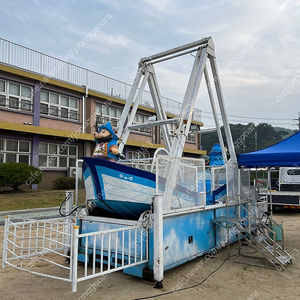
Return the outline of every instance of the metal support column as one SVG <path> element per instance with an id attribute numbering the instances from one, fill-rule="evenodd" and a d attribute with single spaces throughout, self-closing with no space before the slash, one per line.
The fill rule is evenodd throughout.
<path id="1" fill-rule="evenodd" d="M 73 229 L 73 241 L 71 249 L 71 262 L 70 262 L 72 266 L 71 271 L 72 269 L 72 292 L 76 292 L 77 290 L 77 274 L 78 256 L 78 242 L 79 226 L 74 226 Z"/>
<path id="2" fill-rule="evenodd" d="M 189 132 L 193 114 L 195 103 L 203 73 L 207 58 L 208 54 L 207 53 L 207 48 L 198 50 L 193 67 L 182 105 L 182 108 L 179 119 L 179 126 L 176 132 L 177 136 L 175 137 L 178 141 L 174 141 L 170 154 L 172 156 L 181 157 L 188 132 Z"/>
<path id="3" fill-rule="evenodd" d="M 130 107 L 129 105 L 126 109 L 127 113 L 125 114 L 124 115 L 125 107 L 124 109 L 121 116 L 118 126 L 119 130 L 117 135 L 121 138 L 121 143 L 119 146 L 119 150 L 121 154 L 123 150 L 128 138 L 130 133 L 130 129 L 129 126 L 132 125 L 141 98 L 144 91 L 147 80 L 149 76 L 149 72 L 147 70 L 146 73 L 145 73 L 137 95 L 135 99 L 135 101 L 134 98 L 135 93 L 131 93 L 129 94 L 134 94 L 130 99 L 131 95 L 129 96 L 128 103 L 130 102 Z M 122 137 L 121 136 L 120 134 L 122 133 L 126 118 L 129 116 L 129 117 L 127 121 L 127 125 Z M 134 102 L 133 106 L 129 115 L 129 110 L 133 101 L 134 100 Z M 137 79 L 141 76 L 138 72 Z M 138 87 L 139 86 L 134 87 L 137 89 Z M 127 103 L 127 101 L 125 106 L 126 108 Z"/>
<path id="4" fill-rule="evenodd" d="M 126 102 L 121 115 L 116 129 L 117 131 L 117 136 L 121 137 L 122 134 L 124 129 L 126 120 L 137 91 L 139 87 L 139 84 L 141 80 L 143 71 L 141 67 L 140 67 L 137 72 L 137 74 L 134 81 L 127 100 L 126 101 Z"/>
<path id="5" fill-rule="evenodd" d="M 64 222 L 64 233 L 66 233 L 66 235 L 64 235 L 64 242 L 66 245 L 70 245 L 70 247 L 71 249 L 71 243 L 72 243 L 71 239 L 71 235 L 72 229 L 71 231 L 72 224 L 72 220 L 71 218 L 67 218 Z M 70 197 L 67 202 L 66 204 L 65 213 L 67 215 L 71 212 L 73 208 L 74 196 L 74 191 L 66 191 L 66 198 L 69 197 Z M 64 252 L 65 256 L 68 256 L 70 252 L 70 249 L 69 249 L 65 249 Z"/>
<path id="6" fill-rule="evenodd" d="M 223 159 L 226 164 L 227 160 L 227 156 L 226 153 L 223 139 L 221 131 L 221 127 L 219 121 L 215 104 L 215 101 L 213 95 L 210 81 L 207 69 L 207 68 L 205 65 L 204 72 L 205 78 L 208 92 L 212 110 L 215 122 L 217 133 L 221 148 L 222 152 Z"/>
<path id="7" fill-rule="evenodd" d="M 147 66 L 150 75 L 148 79 L 148 83 L 150 91 L 154 104 L 155 109 L 157 116 L 157 120 L 160 121 L 168 120 L 163 106 L 162 99 L 159 89 L 156 77 L 155 71 L 153 65 L 152 65 Z M 171 143 L 171 133 L 169 127 L 170 126 L 166 124 L 161 126 L 161 128 L 166 147 L 166 148 L 168 152 L 170 151 Z"/>
<path id="8" fill-rule="evenodd" d="M 68 214 L 73 209 L 74 197 L 74 191 L 66 191 L 66 198 L 68 198 L 69 196 L 69 198 L 66 204 L 65 213 Z"/>
<path id="9" fill-rule="evenodd" d="M 273 204 L 272 197 L 271 178 L 271 172 L 269 168 L 268 171 L 268 187 L 267 196 L 269 193 L 270 203 L 270 209 L 271 217 L 273 217 Z"/>
<path id="10" fill-rule="evenodd" d="M 153 267 L 154 275 L 154 280 L 157 282 L 156 286 L 157 288 L 161 288 L 163 287 L 162 283 L 164 274 L 163 257 L 163 212 L 162 203 L 163 199 L 162 195 L 155 195 L 153 198 L 154 212 L 153 216 L 154 220 L 153 219 L 154 235 L 154 263 Z"/>
<path id="11" fill-rule="evenodd" d="M 227 115 L 226 109 L 224 103 L 224 99 L 222 91 L 221 86 L 220 80 L 216 63 L 216 59 L 214 57 L 210 56 L 210 62 L 212 70 L 217 95 L 221 114 L 222 119 L 226 137 L 229 151 L 230 155 L 231 161 L 235 163 L 237 162 L 234 146 Z"/>
<path id="12" fill-rule="evenodd" d="M 5 264 L 7 259 L 7 243 L 9 227 L 9 217 L 7 216 L 5 216 L 5 225 L 4 234 L 3 249 L 2 266 L 2 268 L 5 268 Z"/>

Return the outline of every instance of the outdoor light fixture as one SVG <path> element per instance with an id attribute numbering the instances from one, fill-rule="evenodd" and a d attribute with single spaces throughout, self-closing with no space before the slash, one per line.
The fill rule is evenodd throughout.
<path id="1" fill-rule="evenodd" d="M 190 127 L 190 131 L 194 133 L 199 133 L 200 131 L 200 125 L 195 124 L 191 124 Z"/>

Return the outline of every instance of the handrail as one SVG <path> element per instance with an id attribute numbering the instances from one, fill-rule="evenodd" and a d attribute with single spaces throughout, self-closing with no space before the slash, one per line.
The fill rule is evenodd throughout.
<path id="1" fill-rule="evenodd" d="M 154 166 L 156 162 L 156 157 L 160 151 L 164 151 L 168 154 L 166 155 L 169 155 L 169 153 L 165 148 L 161 147 L 159 147 L 155 152 L 153 156 L 153 160 L 151 166 L 151 172 L 153 173 Z"/>

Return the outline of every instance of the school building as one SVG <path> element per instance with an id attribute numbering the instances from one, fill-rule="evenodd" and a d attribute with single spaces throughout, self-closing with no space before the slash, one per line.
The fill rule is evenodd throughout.
<path id="1" fill-rule="evenodd" d="M 52 188 L 52 181 L 58 177 L 73 176 L 77 158 L 92 155 L 95 144 L 93 136 L 95 120 L 101 116 L 104 122 L 111 121 L 112 125 L 116 126 L 129 93 L 131 86 L 125 83 L 81 67 L 72 64 L 0 38 L 0 164 L 8 162 L 20 162 L 39 167 L 43 170 L 43 180 L 37 188 Z M 159 127 L 137 129 L 131 133 L 123 153 L 127 159 L 152 157 L 156 149 L 164 145 Z M 144 91 L 134 122 L 139 123 L 146 123 L 155 113 L 149 92 Z M 184 151 L 184 156 L 199 157 L 207 152 L 201 149 L 200 135 L 191 132 L 188 137 Z M 180 112 L 180 103 L 163 97 L 166 112 L 168 117 L 173 118 Z M 201 119 L 201 111 L 196 109 L 194 113 L 193 124 L 203 126 Z"/>

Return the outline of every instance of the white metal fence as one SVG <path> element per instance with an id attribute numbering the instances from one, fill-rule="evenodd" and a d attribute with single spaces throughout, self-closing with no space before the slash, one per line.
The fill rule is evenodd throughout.
<path id="1" fill-rule="evenodd" d="M 37 275 L 69 282 L 72 284 L 72 291 L 76 291 L 78 282 L 104 275 L 127 268 L 148 262 L 148 228 L 141 225 L 128 226 L 115 229 L 79 234 L 79 226 L 74 226 L 75 222 L 70 218 L 61 218 L 42 220 L 25 220 L 21 222 L 13 222 L 6 216 L 4 236 L 3 255 L 2 269 L 8 266 Z M 84 267 L 78 267 L 78 255 L 84 255 Z"/>
<path id="2" fill-rule="evenodd" d="M 148 262 L 148 228 L 144 228 L 140 225 L 134 225 L 121 228 L 87 233 L 79 234 L 79 226 L 75 227 L 73 236 L 74 240 L 73 244 L 75 249 L 80 249 L 79 254 L 81 253 L 85 257 L 83 274 L 80 276 L 77 269 L 78 252 L 74 251 L 74 257 L 72 271 L 73 271 L 72 282 L 72 290 L 75 292 L 77 288 L 77 282 L 97 277 L 121 270 L 130 267 L 142 264 Z"/>
<path id="3" fill-rule="evenodd" d="M 25 220 L 21 222 L 14 222 L 9 219 L 10 218 L 6 216 L 5 225 L 2 266 L 4 269 L 6 265 L 34 274 L 41 275 L 46 277 L 58 279 L 66 281 L 70 281 L 71 269 L 66 263 L 66 260 L 71 261 L 71 236 L 73 227 L 71 218 L 59 218 L 43 220 Z M 51 275 L 52 268 L 46 273 L 42 273 L 40 266 L 46 262 L 49 265 L 59 267 L 61 276 Z"/>
<path id="4" fill-rule="evenodd" d="M 64 61 L 20 45 L 0 38 L 0 62 L 43 75 L 47 78 L 54 78 L 80 86 L 84 85 L 93 90 L 119 98 L 126 100 L 131 89 L 131 85 L 106 76 L 101 74 L 73 64 L 67 61 L 71 58 L 67 55 Z M 162 96 L 163 105 L 166 111 L 169 113 L 177 115 L 179 112 L 182 104 L 178 102 Z M 149 91 L 144 91 L 141 100 L 141 105 L 150 107 L 154 107 L 151 96 Z M 201 110 L 195 108 L 194 113 L 193 120 L 201 122 Z"/>

